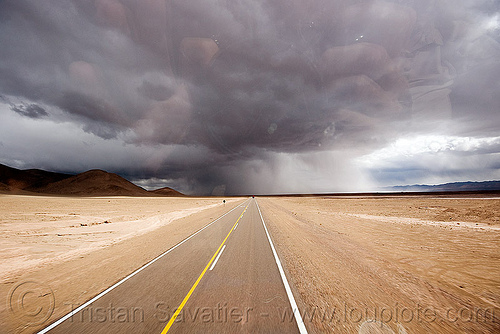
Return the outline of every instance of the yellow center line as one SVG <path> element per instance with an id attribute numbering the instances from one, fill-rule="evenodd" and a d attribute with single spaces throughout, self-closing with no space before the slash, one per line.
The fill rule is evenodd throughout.
<path id="1" fill-rule="evenodd" d="M 233 226 L 223 241 L 210 260 L 202 272 L 185 297 L 178 308 L 169 321 L 166 326 L 160 334 L 166 334 L 169 330 L 175 320 L 185 305 L 199 283 L 219 252 L 228 238 L 232 232 L 234 228 L 241 218 L 246 211 L 250 203 L 246 207 Z"/>

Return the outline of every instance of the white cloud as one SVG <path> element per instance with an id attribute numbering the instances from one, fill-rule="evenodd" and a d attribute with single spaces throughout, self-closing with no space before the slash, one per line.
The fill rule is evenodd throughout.
<path id="1" fill-rule="evenodd" d="M 482 151 L 489 151 L 492 149 L 500 147 L 500 137 L 488 137 L 484 138 L 462 137 L 439 135 L 420 135 L 420 136 L 405 138 L 399 138 L 388 146 L 357 159 L 358 163 L 365 168 L 378 168 L 385 167 L 403 161 L 409 161 L 417 160 L 422 156 L 428 154 L 436 154 L 441 152 L 472 153 Z"/>
<path id="2" fill-rule="evenodd" d="M 479 181 L 500 179 L 500 137 L 484 137 L 480 138 L 439 135 L 421 135 L 419 136 L 399 138 L 388 146 L 356 159 L 356 164 L 363 170 L 370 172 L 374 178 L 378 180 L 380 186 L 399 184 L 427 183 L 432 184 L 459 181 Z"/>
<path id="3" fill-rule="evenodd" d="M 482 25 L 481 25 L 484 30 L 489 31 L 493 31 L 500 28 L 500 14 L 497 14 L 490 17 L 489 17 L 483 21 Z"/>

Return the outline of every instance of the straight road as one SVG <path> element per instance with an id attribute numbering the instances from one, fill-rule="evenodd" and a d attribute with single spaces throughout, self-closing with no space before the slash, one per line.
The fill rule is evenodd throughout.
<path id="1" fill-rule="evenodd" d="M 296 306 L 274 250 L 255 199 L 250 199 L 231 210 L 218 220 L 201 230 L 181 244 L 173 248 L 152 263 L 87 305 L 67 305 L 76 311 L 47 328 L 40 333 L 236 333 L 306 333 L 299 315 L 295 320 L 292 311 Z"/>

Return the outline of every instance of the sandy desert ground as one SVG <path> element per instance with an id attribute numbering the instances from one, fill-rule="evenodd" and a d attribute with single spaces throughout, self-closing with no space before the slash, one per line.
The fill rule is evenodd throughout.
<path id="1" fill-rule="evenodd" d="M 380 198 L 320 198 L 267 198 L 261 200 L 261 207 L 289 276 L 302 307 L 309 314 L 305 317 L 310 332 L 347 333 L 500 333 L 500 199 L 472 198 L 394 197 Z"/>
<path id="2" fill-rule="evenodd" d="M 500 198 L 443 198 L 422 196 L 418 197 L 277 197 L 257 198 L 260 206 L 310 333 L 499 333 L 500 326 Z M 50 319 L 55 320 L 70 310 L 69 300 L 72 304 L 83 303 L 244 200 L 235 197 L 222 204 L 222 198 L 134 198 L 128 197 L 78 198 L 1 195 L 0 200 L 0 293 L 4 301 L 19 282 L 42 282 L 51 288 L 55 296 L 55 310 Z M 0 302 L 0 332 L 31 333 L 44 326 L 26 326 L 25 321 L 8 310 L 8 305 Z"/>
<path id="3" fill-rule="evenodd" d="M 23 318 L 9 311 L 9 297 L 13 288 L 25 282 L 34 282 L 51 288 L 55 296 L 55 309 L 50 320 L 54 320 L 71 311 L 70 303 L 75 305 L 86 301 L 215 219 L 243 200 L 238 198 L 225 198 L 226 203 L 220 198 L 130 197 L 94 197 L 84 198 L 36 196 L 0 195 L 0 299 L 8 302 L 0 302 L 0 333 L 32 333 L 44 326 L 34 326 L 30 319 Z"/>

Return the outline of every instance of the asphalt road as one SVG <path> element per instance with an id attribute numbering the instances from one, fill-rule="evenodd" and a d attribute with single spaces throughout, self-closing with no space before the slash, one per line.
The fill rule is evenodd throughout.
<path id="1" fill-rule="evenodd" d="M 87 305 L 74 305 L 75 312 L 46 328 L 41 333 L 229 333 L 294 333 L 305 332 L 305 327 L 293 317 L 292 308 L 296 308 L 290 291 L 272 248 L 255 199 L 251 199 L 234 208 L 229 207 L 226 215 L 203 229 L 150 264 Z"/>

